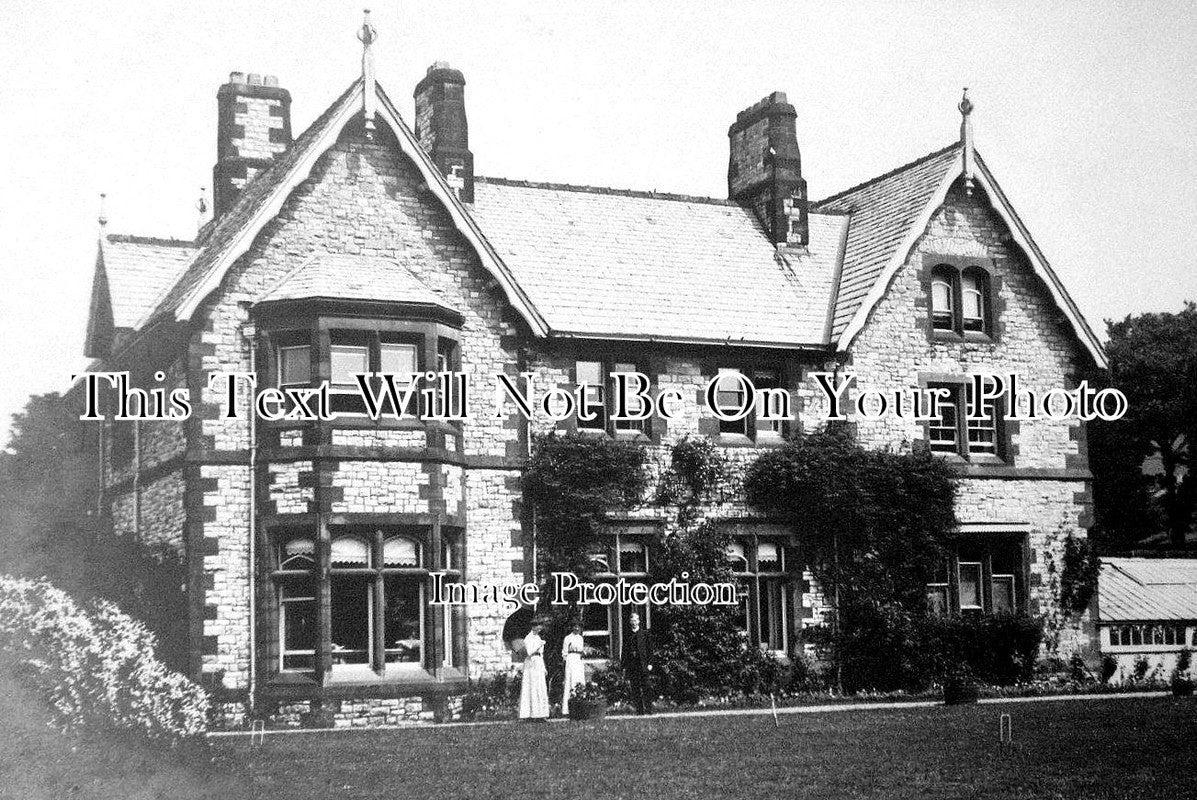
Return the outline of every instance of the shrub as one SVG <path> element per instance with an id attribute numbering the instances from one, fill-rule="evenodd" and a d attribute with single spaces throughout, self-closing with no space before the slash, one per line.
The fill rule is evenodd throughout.
<path id="1" fill-rule="evenodd" d="M 1101 658 L 1101 679 L 1102 683 L 1109 683 L 1118 670 L 1117 659 L 1111 655 L 1107 654 Z"/>
<path id="2" fill-rule="evenodd" d="M 620 702 L 631 702 L 631 686 L 618 663 L 613 663 L 612 665 L 593 674 L 590 683 L 600 690 L 609 704 Z"/>
<path id="3" fill-rule="evenodd" d="M 513 717 L 518 707 L 521 684 L 520 676 L 515 672 L 499 674 L 492 678 L 471 682 L 470 687 L 463 697 L 462 714 L 468 719 Z"/>
<path id="4" fill-rule="evenodd" d="M 980 682 L 995 685 L 1006 685 L 1031 679 L 1043 633 L 1042 622 L 1037 618 L 1026 615 L 1009 615 L 1005 616 L 969 616 L 929 618 L 924 622 L 925 635 L 924 646 L 935 663 L 936 670 L 941 676 L 957 665 L 966 665 Z"/>
<path id="5" fill-rule="evenodd" d="M 1086 610 L 1096 589 L 1100 567 L 1100 563 L 1095 549 L 1087 539 L 1079 539 L 1070 533 L 1065 540 L 1063 552 L 1059 591 L 1061 608 L 1067 613 L 1080 614 Z"/>
<path id="6" fill-rule="evenodd" d="M 1187 648 L 1180 652 L 1177 658 L 1177 662 L 1175 668 L 1175 674 L 1181 678 L 1185 677 L 1192 664 L 1192 651 Z"/>
<path id="7" fill-rule="evenodd" d="M 864 449 L 844 429 L 829 429 L 801 437 L 761 455 L 750 465 L 744 481 L 749 505 L 801 526 L 804 559 L 835 606 L 829 625 L 815 634 L 819 644 L 835 663 L 844 690 L 922 688 L 932 677 L 922 645 L 921 618 L 926 606 L 926 586 L 949 550 L 955 525 L 956 474 L 946 462 L 926 451 L 903 453 Z"/>
<path id="8" fill-rule="evenodd" d="M 575 686 L 571 692 L 570 699 L 571 703 L 579 702 L 588 703 L 607 703 L 606 695 L 602 688 L 592 682 L 588 682 Z"/>
<path id="9" fill-rule="evenodd" d="M 65 726 L 75 728 L 123 728 L 138 731 L 152 740 L 172 743 L 202 733 L 206 728 L 210 700 L 203 689 L 178 673 L 172 672 L 155 656 L 156 638 L 142 623 L 126 615 L 110 602 L 100 600 L 88 609 L 81 609 L 70 597 L 47 582 L 0 576 L 0 645 L 25 677 L 31 678 L 46 695 L 54 711 Z"/>

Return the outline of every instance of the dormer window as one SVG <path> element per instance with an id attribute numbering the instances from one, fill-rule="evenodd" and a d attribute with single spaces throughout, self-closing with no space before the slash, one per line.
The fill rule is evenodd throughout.
<path id="1" fill-rule="evenodd" d="M 958 266 L 940 263 L 931 270 L 930 288 L 931 327 L 934 332 L 948 332 L 963 336 L 967 333 L 992 335 L 990 281 L 988 271 L 976 265 L 964 263 Z"/>

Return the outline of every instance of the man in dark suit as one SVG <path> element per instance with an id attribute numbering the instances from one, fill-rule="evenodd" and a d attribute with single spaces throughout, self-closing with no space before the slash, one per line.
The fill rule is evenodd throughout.
<path id="1" fill-rule="evenodd" d="M 630 684 L 633 702 L 638 714 L 652 714 L 652 692 L 649 679 L 653 668 L 652 662 L 651 641 L 649 631 L 641 627 L 639 613 L 633 612 L 629 619 L 629 630 L 625 631 L 622 644 L 621 661 L 624 672 Z"/>

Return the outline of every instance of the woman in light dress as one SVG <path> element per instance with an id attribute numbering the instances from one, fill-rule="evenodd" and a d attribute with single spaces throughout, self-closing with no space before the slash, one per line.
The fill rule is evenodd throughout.
<path id="1" fill-rule="evenodd" d="M 519 711 L 520 720 L 539 721 L 547 721 L 549 714 L 549 706 L 544 657 L 545 641 L 541 635 L 544 625 L 543 619 L 535 619 L 531 630 L 523 639 L 525 654 L 522 676 Z"/>
<path id="2" fill-rule="evenodd" d="M 562 654 L 564 662 L 564 682 L 562 704 L 562 715 L 568 715 L 570 697 L 574 687 L 585 683 L 585 669 L 583 661 L 584 645 L 582 634 L 582 626 L 580 622 L 574 622 L 571 628 L 571 633 L 565 637 L 562 647 Z"/>

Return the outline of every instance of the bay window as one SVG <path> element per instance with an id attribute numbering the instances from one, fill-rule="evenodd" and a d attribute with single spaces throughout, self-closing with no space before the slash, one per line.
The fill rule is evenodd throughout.
<path id="1" fill-rule="evenodd" d="M 351 528 L 334 530 L 327 544 L 327 570 L 320 569 L 319 541 L 309 534 L 290 531 L 276 535 L 271 578 L 276 593 L 278 630 L 278 671 L 284 673 L 316 673 L 319 668 L 317 654 L 325 651 L 331 680 L 375 680 L 380 676 L 402 677 L 426 669 L 454 665 L 462 628 L 453 607 L 434 608 L 428 604 L 429 571 L 426 559 L 426 533 L 407 528 L 362 530 Z M 460 580 L 460 558 L 452 538 L 446 535 L 443 565 L 447 581 Z M 433 627 L 439 629 L 444 650 L 434 664 L 430 656 Z M 327 587 L 327 629 L 321 633 L 320 609 L 323 587 Z"/>

